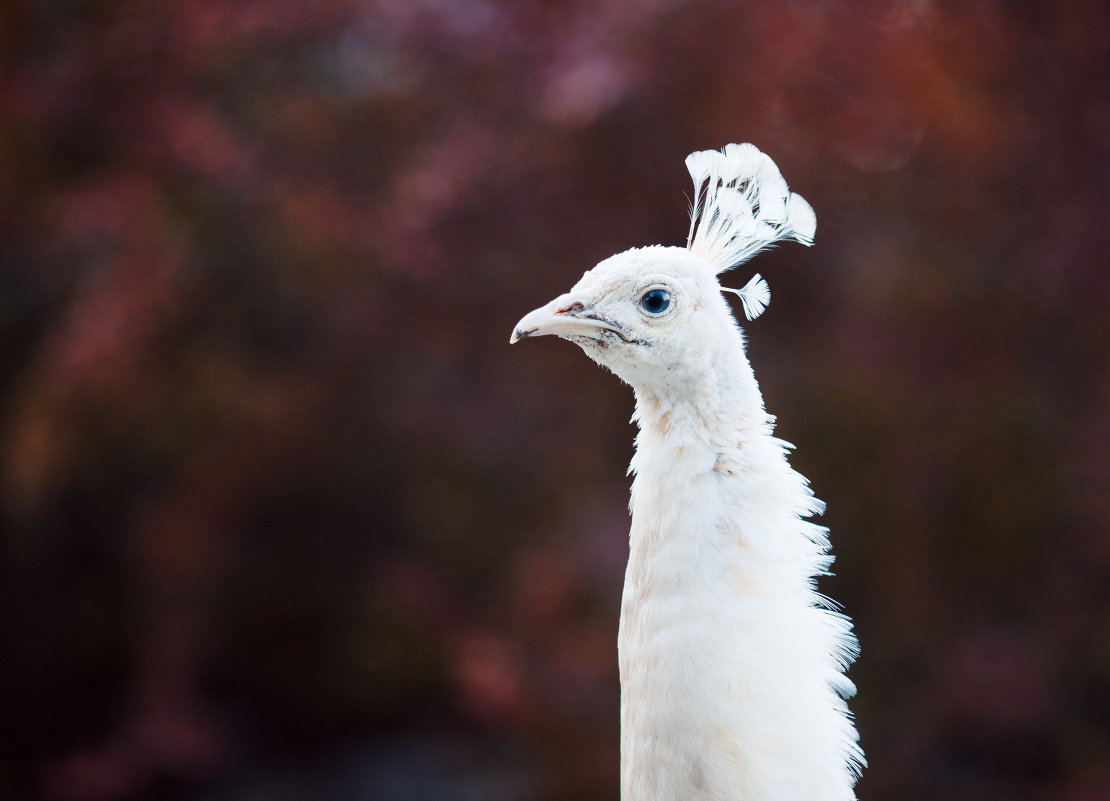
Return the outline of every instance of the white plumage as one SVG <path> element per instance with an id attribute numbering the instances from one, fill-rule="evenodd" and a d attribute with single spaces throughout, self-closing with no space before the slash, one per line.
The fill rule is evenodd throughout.
<path id="1" fill-rule="evenodd" d="M 624 801 L 849 801 L 863 758 L 845 701 L 855 690 L 843 672 L 858 650 L 849 621 L 815 590 L 814 576 L 826 573 L 832 559 L 825 529 L 803 519 L 822 510 L 804 478 L 787 465 L 786 444 L 777 438 L 745 352 L 743 335 L 721 293 L 736 292 L 749 320 L 761 313 L 771 297 L 766 283 L 758 274 L 741 290 L 723 288 L 716 277 L 779 239 L 811 244 L 817 221 L 808 203 L 790 191 L 772 160 L 748 143 L 692 154 L 687 159 L 696 193 L 687 248 L 656 246 L 629 250 L 598 263 L 569 292 L 520 320 L 510 341 L 551 333 L 572 341 L 634 388 L 639 429 L 632 466 L 630 551 L 622 602 L 618 643 L 621 686 L 621 788 Z"/>

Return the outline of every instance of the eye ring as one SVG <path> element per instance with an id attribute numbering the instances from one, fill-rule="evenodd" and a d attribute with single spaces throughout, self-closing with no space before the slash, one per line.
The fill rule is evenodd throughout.
<path id="1" fill-rule="evenodd" d="M 669 310 L 672 306 L 672 300 L 671 293 L 667 290 L 661 287 L 653 287 L 649 289 L 640 297 L 639 304 L 642 310 L 647 313 L 654 316 L 661 315 Z"/>

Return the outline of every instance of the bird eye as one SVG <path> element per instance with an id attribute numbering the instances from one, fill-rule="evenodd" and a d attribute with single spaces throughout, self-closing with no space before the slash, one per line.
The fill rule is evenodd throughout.
<path id="1" fill-rule="evenodd" d="M 670 293 L 663 289 L 656 288 L 647 292 L 641 297 L 640 302 L 641 307 L 650 314 L 660 314 L 667 310 L 671 304 L 671 298 Z"/>

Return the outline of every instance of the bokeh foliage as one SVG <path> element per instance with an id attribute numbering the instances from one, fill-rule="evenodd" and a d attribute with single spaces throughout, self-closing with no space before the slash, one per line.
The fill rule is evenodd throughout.
<path id="1" fill-rule="evenodd" d="M 0 645 L 3 655 L 0 796 L 78 801 L 149 798 L 616 799 L 617 793 L 616 621 L 626 544 L 630 393 L 563 342 L 506 345 L 512 323 L 606 256 L 630 246 L 684 240 L 685 153 L 747 140 L 769 152 L 819 215 L 815 248 L 786 247 L 757 257 L 775 295 L 768 314 L 747 327 L 751 359 L 797 465 L 826 501 L 839 574 L 821 585 L 855 617 L 863 648 L 854 708 L 871 765 L 858 788 L 862 799 L 1085 800 L 1110 796 L 1110 269 L 1110 13 L 1102 2 L 787 1 L 783 2 L 417 0 L 13 2 L 0 9 Z"/>

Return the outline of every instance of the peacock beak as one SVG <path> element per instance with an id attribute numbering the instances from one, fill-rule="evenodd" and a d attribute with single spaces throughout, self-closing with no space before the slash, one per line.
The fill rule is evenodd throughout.
<path id="1" fill-rule="evenodd" d="M 613 325 L 592 315 L 589 305 L 580 297 L 573 294 L 565 294 L 524 316 L 516 325 L 510 339 L 510 345 L 524 338 L 546 335 L 556 335 L 565 337 L 582 336 L 598 339 L 602 331 L 610 331 L 620 335 L 621 331 Z"/>

